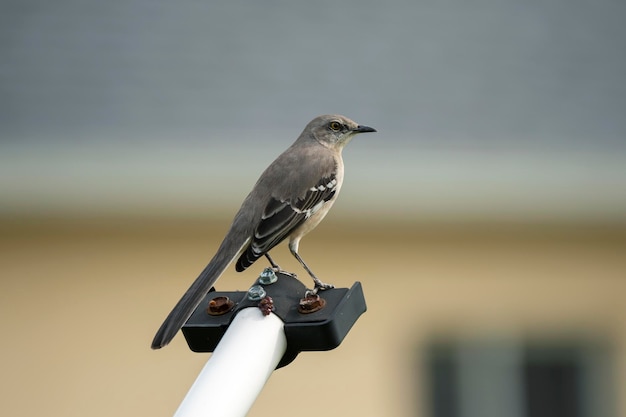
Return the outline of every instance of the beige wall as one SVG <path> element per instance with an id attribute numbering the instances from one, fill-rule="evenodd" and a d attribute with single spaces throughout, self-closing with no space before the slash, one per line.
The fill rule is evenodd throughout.
<path id="1" fill-rule="evenodd" d="M 339 348 L 329 352 L 301 354 L 294 363 L 274 374 L 249 415 L 253 416 L 283 416 L 321 406 L 329 410 L 324 415 L 395 416 L 424 415 L 422 352 L 433 338 L 449 336 L 470 340 L 499 339 L 509 340 L 583 338 L 606 341 L 611 348 L 615 387 L 626 387 L 626 227 L 612 225 L 580 226 L 447 225 L 403 227 L 381 224 L 368 232 L 357 232 L 354 224 L 346 226 L 333 219 L 319 227 L 301 246 L 301 254 L 320 277 L 339 286 L 350 286 L 356 279 L 363 283 L 368 309 Z M 171 416 L 209 355 L 190 353 L 179 335 L 169 347 L 154 353 L 148 345 L 162 319 L 215 250 L 228 224 L 204 221 L 154 220 L 3 220 L 0 224 L 0 325 L 3 330 L 0 386 L 2 415 L 94 416 Z M 229 270 L 218 284 L 219 289 L 246 289 L 265 265 L 258 264 L 242 275 Z M 304 275 L 283 246 L 273 256 L 282 266 Z M 616 394 L 618 415 L 626 415 L 626 400 Z"/>

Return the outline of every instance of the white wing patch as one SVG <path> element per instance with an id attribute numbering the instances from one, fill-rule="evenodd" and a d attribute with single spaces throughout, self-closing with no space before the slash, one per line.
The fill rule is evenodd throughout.
<path id="1" fill-rule="evenodd" d="M 320 202 L 310 209 L 306 215 L 307 218 L 316 213 L 326 202 L 327 201 L 320 201 Z"/>
<path id="2" fill-rule="evenodd" d="M 337 190 L 338 181 L 333 175 L 320 179 L 315 186 L 306 189 L 306 193 L 300 198 L 290 199 L 281 199 L 271 198 L 262 213 L 260 222 L 254 231 L 253 238 L 244 252 L 240 255 L 236 265 L 236 271 L 242 271 L 252 264 L 257 259 L 278 244 L 305 221 L 323 208 L 325 204 L 332 200 Z"/>
<path id="3" fill-rule="evenodd" d="M 328 182 L 309 188 L 309 192 L 333 192 L 337 185 L 337 179 L 332 177 Z M 299 214 L 304 214 L 306 218 L 308 218 L 320 210 L 327 201 L 328 200 L 321 200 L 312 207 L 305 210 L 301 210 L 294 206 L 290 205 L 293 211 Z"/>
<path id="4" fill-rule="evenodd" d="M 303 210 L 301 210 L 296 207 L 294 207 L 290 205 L 289 206 L 293 211 L 299 214 L 304 214 L 306 218 L 308 218 L 315 213 L 327 202 L 323 200 L 319 202 L 316 205 L 309 209 Z"/>
<path id="5" fill-rule="evenodd" d="M 335 188 L 337 184 L 337 180 L 333 178 L 332 180 L 325 184 L 321 184 L 315 187 L 311 187 L 309 190 L 314 192 L 317 191 L 326 191 L 324 190 L 329 189 L 331 190 Z"/>

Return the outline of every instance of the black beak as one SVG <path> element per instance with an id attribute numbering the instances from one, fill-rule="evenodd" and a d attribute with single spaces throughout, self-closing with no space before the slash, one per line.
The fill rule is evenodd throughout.
<path id="1" fill-rule="evenodd" d="M 360 133 L 371 132 L 377 132 L 377 130 L 371 127 L 362 125 L 358 125 L 356 129 L 354 129 L 354 132 Z"/>

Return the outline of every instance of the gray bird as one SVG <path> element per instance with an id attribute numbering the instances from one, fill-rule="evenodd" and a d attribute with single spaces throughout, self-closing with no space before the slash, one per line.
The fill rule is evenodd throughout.
<path id="1" fill-rule="evenodd" d="M 300 239 L 319 224 L 334 203 L 341 188 L 344 176 L 344 166 L 342 158 L 342 149 L 357 133 L 376 132 L 372 127 L 360 125 L 341 115 L 323 115 L 312 120 L 293 144 L 285 151 L 264 171 L 236 214 L 229 230 L 215 255 L 175 306 L 157 332 L 152 343 L 152 349 L 158 349 L 168 344 L 190 316 L 227 267 L 236 259 L 236 271 L 241 272 L 265 255 L 274 269 L 280 269 L 267 252 L 289 237 L 289 250 L 314 280 L 313 292 L 334 287 L 319 280 L 298 254 Z"/>

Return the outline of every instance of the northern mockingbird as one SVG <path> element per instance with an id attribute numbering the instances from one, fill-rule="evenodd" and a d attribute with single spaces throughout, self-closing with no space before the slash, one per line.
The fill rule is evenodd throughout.
<path id="1" fill-rule="evenodd" d="M 319 224 L 334 203 L 342 185 L 344 174 L 342 149 L 357 133 L 376 132 L 372 127 L 360 125 L 341 115 L 323 115 L 312 120 L 305 128 L 297 140 L 265 170 L 235 216 L 232 224 L 217 252 L 170 313 L 156 334 L 152 343 L 152 349 L 161 348 L 169 343 L 231 262 L 236 261 L 236 271 L 241 272 L 262 256 L 266 256 L 273 268 L 279 269 L 267 252 L 289 237 L 289 250 L 314 280 L 313 292 L 334 287 L 319 280 L 297 253 L 300 239 Z"/>

